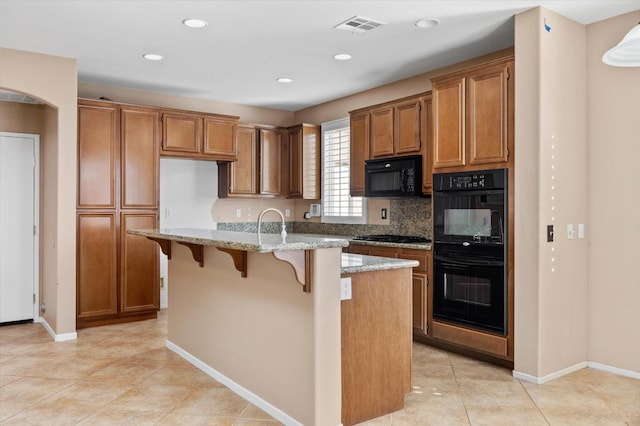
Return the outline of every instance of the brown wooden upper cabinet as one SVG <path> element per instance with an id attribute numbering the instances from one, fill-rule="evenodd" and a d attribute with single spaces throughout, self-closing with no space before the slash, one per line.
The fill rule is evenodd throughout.
<path id="1" fill-rule="evenodd" d="M 434 142 L 433 169 L 473 169 L 487 167 L 504 167 L 510 160 L 510 155 L 513 148 L 513 137 L 514 63 L 513 58 L 509 57 L 494 61 L 432 80 L 433 106 L 433 138 Z"/>
<path id="2" fill-rule="evenodd" d="M 432 95 L 430 92 L 421 97 L 421 133 L 423 140 L 423 144 L 421 152 L 422 156 L 422 190 L 424 194 L 431 194 L 432 192 L 433 143 L 433 118 Z"/>
<path id="3" fill-rule="evenodd" d="M 259 126 L 240 126 L 238 130 L 238 160 L 234 162 L 219 163 L 218 171 L 219 198 L 234 197 L 278 196 L 282 193 L 281 178 L 281 133 L 279 129 Z"/>
<path id="4" fill-rule="evenodd" d="M 370 158 L 380 158 L 416 154 L 420 154 L 421 145 L 420 130 L 420 117 L 421 105 L 419 97 L 373 109 L 370 114 L 371 125 Z"/>
<path id="5" fill-rule="evenodd" d="M 159 131 L 159 111 L 152 109 L 125 105 L 120 108 L 121 112 L 120 122 L 121 126 L 120 144 L 121 150 L 120 163 L 121 181 L 121 207 L 139 209 L 157 209 L 159 205 L 159 153 L 158 149 Z"/>
<path id="6" fill-rule="evenodd" d="M 93 209 L 110 208 L 116 208 L 116 161 L 120 153 L 119 142 L 119 121 L 118 106 L 113 104 L 87 102 L 78 104 L 78 156 L 77 207 Z"/>
<path id="7" fill-rule="evenodd" d="M 321 173 L 320 167 L 321 143 L 320 126 L 309 124 L 301 124 L 287 128 L 288 140 L 288 185 L 287 198 L 319 199 L 321 191 L 320 181 Z"/>
<path id="8" fill-rule="evenodd" d="M 237 139 L 238 117 L 210 114 L 202 114 L 174 111 L 166 111 L 162 113 L 162 131 L 161 154 L 165 156 L 171 156 L 224 161 L 237 161 Z"/>
<path id="9" fill-rule="evenodd" d="M 350 196 L 364 196 L 365 192 L 365 161 L 369 159 L 370 116 L 368 111 L 359 111 L 350 113 Z"/>

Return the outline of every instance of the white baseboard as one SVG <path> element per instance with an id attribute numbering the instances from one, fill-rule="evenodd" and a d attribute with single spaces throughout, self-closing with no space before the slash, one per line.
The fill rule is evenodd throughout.
<path id="1" fill-rule="evenodd" d="M 512 374 L 515 378 L 529 382 L 537 384 L 542 384 L 566 375 L 587 367 L 588 363 L 585 361 L 555 372 L 548 375 L 542 377 L 538 377 L 534 376 L 524 373 L 518 372 L 514 370 Z"/>
<path id="2" fill-rule="evenodd" d="M 584 368 L 592 368 L 635 379 L 640 379 L 640 373 L 590 361 L 585 361 L 542 377 L 538 377 L 515 371 L 512 372 L 513 376 L 518 379 L 537 384 L 542 384 L 566 375 Z"/>
<path id="3" fill-rule="evenodd" d="M 615 367 L 599 363 L 588 361 L 588 367 L 608 372 L 619 375 L 636 379 L 640 379 L 640 372 L 636 372 Z"/>
<path id="4" fill-rule="evenodd" d="M 38 322 L 41 322 L 45 328 L 47 332 L 51 335 L 55 342 L 62 342 L 66 341 L 77 340 L 77 332 L 61 334 L 56 334 L 44 318 L 41 316 Z"/>
<path id="5" fill-rule="evenodd" d="M 279 421 L 288 426 L 303 426 L 302 424 L 284 412 L 229 378 L 173 343 L 167 340 L 166 347 L 174 352 L 208 375 L 221 383 L 240 396 L 258 407 Z"/>

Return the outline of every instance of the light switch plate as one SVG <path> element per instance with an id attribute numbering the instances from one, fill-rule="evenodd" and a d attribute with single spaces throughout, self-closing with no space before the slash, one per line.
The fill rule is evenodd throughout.
<path id="1" fill-rule="evenodd" d="M 311 204 L 310 207 L 310 213 L 312 217 L 320 217 L 321 215 L 320 208 L 320 204 Z"/>
<path id="2" fill-rule="evenodd" d="M 341 300 L 349 300 L 353 297 L 352 296 L 351 277 L 344 277 L 346 278 L 341 278 Z"/>

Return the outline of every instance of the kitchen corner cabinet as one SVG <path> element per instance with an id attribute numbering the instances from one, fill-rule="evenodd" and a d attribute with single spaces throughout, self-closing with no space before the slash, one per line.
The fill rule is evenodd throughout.
<path id="1" fill-rule="evenodd" d="M 369 159 L 369 148 L 370 120 L 368 111 L 359 111 L 350 113 L 350 196 L 364 196 L 365 192 L 365 161 Z"/>
<path id="2" fill-rule="evenodd" d="M 78 122 L 77 241 L 77 327 L 80 328 L 156 317 L 159 304 L 158 249 L 144 238 L 125 234 L 128 228 L 156 228 L 158 223 L 160 112 L 156 109 L 79 99 L 78 104 Z"/>
<path id="3" fill-rule="evenodd" d="M 281 134 L 280 129 L 254 126 L 239 126 L 237 135 L 238 161 L 219 163 L 218 172 L 219 198 L 232 197 L 274 197 L 280 195 L 282 190 L 281 179 L 281 163 L 282 159 Z"/>
<path id="4" fill-rule="evenodd" d="M 363 244 L 351 244 L 343 250 L 350 253 L 375 256 L 406 259 L 419 261 L 419 265 L 413 268 L 412 281 L 412 319 L 414 335 L 428 335 L 430 332 L 430 315 L 432 304 L 431 298 L 429 293 L 431 278 L 431 270 L 432 254 L 431 250 L 410 249 L 397 247 L 379 246 Z"/>
<path id="5" fill-rule="evenodd" d="M 288 183 L 287 198 L 320 199 L 321 186 L 320 185 L 321 171 L 320 167 L 321 143 L 320 126 L 309 124 L 301 124 L 287 128 L 288 170 Z"/>
<path id="6" fill-rule="evenodd" d="M 236 138 L 238 117 L 227 116 L 212 114 L 203 114 L 174 111 L 163 111 L 161 117 L 162 128 L 161 153 L 164 156 L 183 157 L 187 158 L 224 161 L 235 161 L 237 157 L 237 151 Z"/>
<path id="7" fill-rule="evenodd" d="M 509 57 L 494 61 L 452 74 L 439 77 L 432 80 L 433 105 L 433 133 L 434 148 L 433 169 L 472 170 L 481 167 L 506 167 L 510 160 L 510 155 L 513 149 L 514 67 L 513 57 Z"/>

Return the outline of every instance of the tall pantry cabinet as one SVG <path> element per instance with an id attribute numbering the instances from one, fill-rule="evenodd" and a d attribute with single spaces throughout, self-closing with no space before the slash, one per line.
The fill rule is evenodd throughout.
<path id="1" fill-rule="evenodd" d="M 142 228 L 157 228 L 159 201 L 159 148 L 160 128 L 159 111 L 148 108 L 85 100 L 78 100 L 78 176 L 77 207 L 77 328 L 131 321 L 156 317 L 159 306 L 159 254 L 155 243 L 143 237 L 127 234 L 127 229 Z"/>

